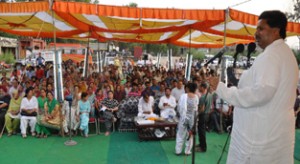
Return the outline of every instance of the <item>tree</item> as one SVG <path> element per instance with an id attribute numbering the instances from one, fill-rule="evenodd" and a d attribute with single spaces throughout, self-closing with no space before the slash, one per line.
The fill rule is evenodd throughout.
<path id="1" fill-rule="evenodd" d="M 294 4 L 293 8 L 294 6 L 293 12 L 286 13 L 287 17 L 290 21 L 299 22 L 300 22 L 300 0 L 294 0 Z"/>
<path id="2" fill-rule="evenodd" d="M 286 13 L 287 17 L 290 21 L 299 22 L 300 22 L 300 0 L 294 0 L 294 6 L 293 6 L 294 8 L 292 13 Z M 299 41 L 299 52 L 300 50 L 300 36 L 297 36 Z"/>
<path id="3" fill-rule="evenodd" d="M 133 2 L 130 2 L 128 6 L 129 7 L 138 7 L 138 4 Z"/>

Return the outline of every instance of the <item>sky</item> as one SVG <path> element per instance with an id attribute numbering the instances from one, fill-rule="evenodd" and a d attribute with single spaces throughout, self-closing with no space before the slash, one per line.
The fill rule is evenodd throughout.
<path id="1" fill-rule="evenodd" d="M 139 8 L 140 7 L 163 8 L 167 8 L 190 9 L 225 9 L 229 7 L 237 10 L 257 15 L 260 15 L 263 11 L 268 10 L 280 10 L 284 12 L 293 12 L 293 0 L 99 0 L 100 4 L 122 6 L 127 5 L 131 2 L 137 3 Z M 296 37 L 289 37 L 287 43 L 293 48 L 297 48 L 299 45 L 299 39 Z"/>

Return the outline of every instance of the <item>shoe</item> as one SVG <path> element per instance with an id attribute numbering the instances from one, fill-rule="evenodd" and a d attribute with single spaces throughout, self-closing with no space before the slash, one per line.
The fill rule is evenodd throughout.
<path id="1" fill-rule="evenodd" d="M 12 133 L 11 132 L 7 134 L 8 137 L 12 136 Z"/>
<path id="2" fill-rule="evenodd" d="M 187 156 L 191 155 L 191 153 L 185 153 L 186 157 Z"/>
<path id="3" fill-rule="evenodd" d="M 109 136 L 110 134 L 110 132 L 106 132 L 105 135 L 105 136 Z"/>
<path id="4" fill-rule="evenodd" d="M 84 137 L 87 138 L 88 138 L 88 134 L 85 134 Z"/>
<path id="5" fill-rule="evenodd" d="M 16 131 L 13 131 L 12 134 L 15 135 L 17 134 Z"/>
<path id="6" fill-rule="evenodd" d="M 36 134 L 37 133 L 33 132 L 31 133 L 34 138 L 36 135 Z"/>
<path id="7" fill-rule="evenodd" d="M 27 135 L 26 134 L 22 134 L 22 138 L 25 138 L 23 139 L 27 138 Z"/>
<path id="8" fill-rule="evenodd" d="M 177 152 L 173 153 L 177 156 L 181 156 L 183 154 L 179 153 L 175 153 Z"/>
<path id="9" fill-rule="evenodd" d="M 195 147 L 195 151 L 197 152 L 201 152 L 202 153 L 206 152 L 206 150 L 204 150 L 200 147 Z"/>

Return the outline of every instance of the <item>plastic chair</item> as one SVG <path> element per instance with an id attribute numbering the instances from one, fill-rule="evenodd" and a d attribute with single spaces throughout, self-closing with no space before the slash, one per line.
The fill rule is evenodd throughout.
<path id="1" fill-rule="evenodd" d="M 98 122 L 96 118 L 94 117 L 90 117 L 89 120 L 89 124 L 95 124 L 95 134 L 99 134 L 100 132 L 98 130 Z"/>
<path id="2" fill-rule="evenodd" d="M 102 123 L 105 127 L 105 120 L 101 115 L 98 119 L 99 128 L 98 133 L 99 135 L 101 132 L 101 125 Z M 112 124 L 113 132 L 115 132 L 115 123 L 112 119 Z"/>

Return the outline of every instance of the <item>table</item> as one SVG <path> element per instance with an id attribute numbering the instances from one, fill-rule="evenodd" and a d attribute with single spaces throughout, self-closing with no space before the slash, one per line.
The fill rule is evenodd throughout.
<path id="1" fill-rule="evenodd" d="M 138 121 L 135 121 L 136 126 L 139 140 L 141 141 L 144 140 L 152 140 L 171 139 L 175 139 L 176 137 L 176 132 L 177 122 L 161 121 L 155 121 L 155 123 L 153 124 L 143 124 L 141 125 L 136 122 Z M 165 135 L 163 137 L 159 138 L 154 134 L 154 132 L 156 129 L 160 129 L 165 131 Z"/>

